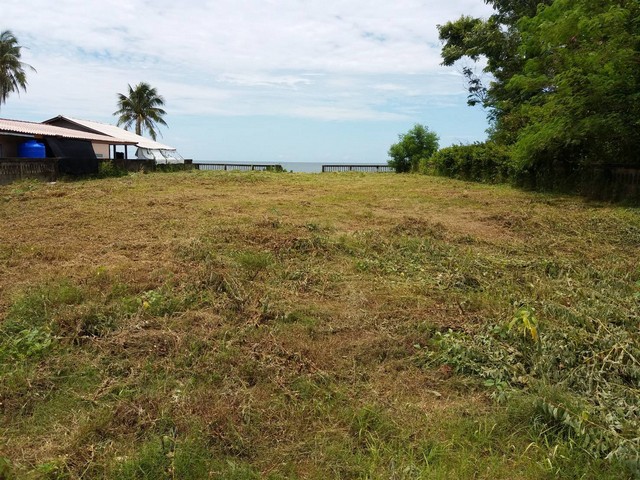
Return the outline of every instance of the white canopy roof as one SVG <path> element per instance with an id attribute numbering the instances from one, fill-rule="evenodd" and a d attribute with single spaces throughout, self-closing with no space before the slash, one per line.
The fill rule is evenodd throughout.
<path id="1" fill-rule="evenodd" d="M 77 119 L 61 115 L 58 116 L 42 123 L 50 123 L 55 120 L 62 119 L 98 133 L 104 135 L 133 142 L 140 148 L 156 150 L 176 150 L 176 148 L 159 143 L 113 125 L 92 121 Z"/>

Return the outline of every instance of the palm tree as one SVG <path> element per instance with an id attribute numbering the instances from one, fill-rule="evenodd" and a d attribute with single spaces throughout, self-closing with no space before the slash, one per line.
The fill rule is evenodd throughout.
<path id="1" fill-rule="evenodd" d="M 142 135 L 142 130 L 147 130 L 152 139 L 156 141 L 158 125 L 168 126 L 162 117 L 167 113 L 161 108 L 165 103 L 164 98 L 158 94 L 156 89 L 143 81 L 133 88 L 128 84 L 129 96 L 118 92 L 118 105 L 119 109 L 113 114 L 119 116 L 117 124 L 119 126 L 123 125 L 127 130 L 135 123 L 135 134 Z"/>
<path id="2" fill-rule="evenodd" d="M 27 83 L 25 69 L 29 69 L 35 72 L 35 69 L 29 65 L 20 61 L 21 55 L 21 48 L 16 38 L 11 31 L 5 30 L 0 33 L 0 106 L 5 102 L 11 92 L 19 92 L 21 88 L 25 92 Z"/>

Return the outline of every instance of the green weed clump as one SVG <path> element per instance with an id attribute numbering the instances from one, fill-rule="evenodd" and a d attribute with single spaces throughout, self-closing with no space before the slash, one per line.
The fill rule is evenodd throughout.
<path id="1" fill-rule="evenodd" d="M 52 320 L 56 312 L 65 307 L 80 303 L 84 297 L 81 290 L 67 281 L 63 281 L 36 288 L 17 298 L 9 310 L 6 320 L 0 324 L 0 371 L 3 371 L 2 366 L 9 367 L 9 362 L 36 358 L 44 354 L 52 345 L 54 338 Z"/>
<path id="2" fill-rule="evenodd" d="M 640 475 L 640 398 L 637 393 L 640 382 L 640 338 L 634 321 L 627 324 L 617 324 L 578 314 L 571 317 L 571 322 L 554 323 L 547 321 L 541 325 L 533 308 L 519 308 L 511 321 L 506 324 L 487 324 L 472 335 L 450 331 L 436 334 L 434 342 L 436 349 L 428 354 L 429 361 L 449 365 L 459 373 L 480 377 L 498 400 L 507 401 L 516 391 L 523 391 L 535 399 L 535 410 L 530 421 L 539 423 L 542 434 L 552 443 L 560 439 L 571 447 L 588 452 L 595 457 L 615 460 L 625 464 L 633 471 Z"/>

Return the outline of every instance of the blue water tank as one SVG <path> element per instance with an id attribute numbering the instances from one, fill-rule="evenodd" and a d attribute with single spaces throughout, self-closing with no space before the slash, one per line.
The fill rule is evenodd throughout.
<path id="1" fill-rule="evenodd" d="M 46 155 L 45 145 L 33 139 L 24 142 L 18 145 L 18 157 L 23 158 L 45 158 Z"/>

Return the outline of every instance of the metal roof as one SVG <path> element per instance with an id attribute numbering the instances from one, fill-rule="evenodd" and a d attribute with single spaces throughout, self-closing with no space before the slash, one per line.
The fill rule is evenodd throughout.
<path id="1" fill-rule="evenodd" d="M 92 121 L 76 119 L 68 116 L 59 115 L 42 123 L 50 123 L 59 120 L 65 120 L 100 134 L 123 139 L 126 139 L 141 148 L 157 150 L 176 150 L 176 148 L 159 143 L 113 125 Z"/>
<path id="2" fill-rule="evenodd" d="M 41 123 L 31 122 L 26 122 L 22 120 L 11 120 L 4 118 L 0 118 L 0 133 L 24 135 L 32 135 L 35 137 L 54 137 L 71 138 L 79 140 L 88 140 L 92 142 L 113 144 L 116 143 L 123 145 L 132 145 L 136 144 L 130 140 L 119 138 L 115 138 L 100 134 L 83 132 L 79 130 L 73 130 L 69 128 L 56 127 L 52 125 L 45 125 Z"/>
<path id="3" fill-rule="evenodd" d="M 15 120 L 4 119 L 0 119 L 0 133 L 24 135 L 32 135 L 36 137 L 57 137 L 86 140 L 98 143 L 113 144 L 121 144 L 134 145 L 135 141 L 101 134 L 91 133 L 39 123 Z"/>

